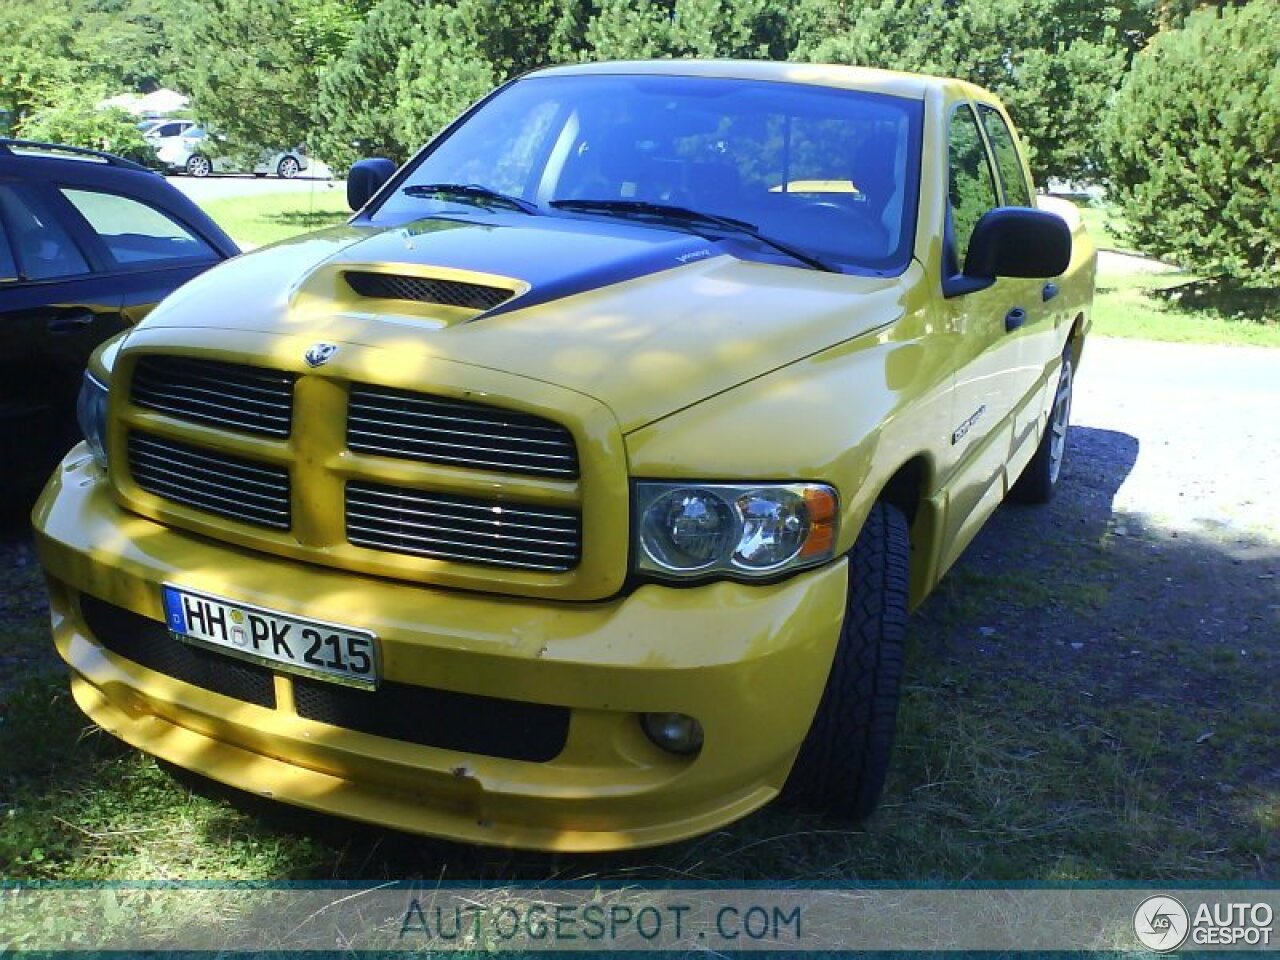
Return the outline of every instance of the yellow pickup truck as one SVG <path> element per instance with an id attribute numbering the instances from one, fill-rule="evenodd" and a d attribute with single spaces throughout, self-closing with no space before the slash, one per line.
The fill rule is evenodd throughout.
<path id="1" fill-rule="evenodd" d="M 48 576 L 54 638 L 80 708 L 105 730 L 158 757 L 251 792 L 358 820 L 465 841 L 560 850 L 604 850 L 665 843 L 720 827 L 784 793 L 833 815 L 860 819 L 875 808 L 891 755 L 907 619 L 1006 495 L 1042 502 L 1052 494 L 1063 461 L 1073 378 L 1089 323 L 1095 254 L 1077 219 L 1038 200 L 1006 112 L 988 92 L 955 80 L 823 65 L 672 61 L 584 65 L 543 70 L 503 86 L 470 109 L 401 168 L 370 159 L 351 170 L 351 222 L 242 256 L 186 285 L 92 360 L 79 405 L 86 442 L 70 451 L 35 509 L 39 553 Z"/>

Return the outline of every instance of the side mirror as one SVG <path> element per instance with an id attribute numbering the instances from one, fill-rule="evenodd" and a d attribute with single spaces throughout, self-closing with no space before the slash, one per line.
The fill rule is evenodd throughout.
<path id="1" fill-rule="evenodd" d="M 367 158 L 357 161 L 350 169 L 347 179 L 347 200 L 349 208 L 353 211 L 359 211 L 395 173 L 396 164 L 387 158 Z"/>
<path id="2" fill-rule="evenodd" d="M 1072 234 L 1067 224 L 1059 215 L 1035 209 L 1020 207 L 1001 207 L 989 211 L 977 222 L 970 240 L 964 270 L 965 277 L 977 279 L 993 279 L 997 277 L 1036 278 L 1056 277 L 1065 272 L 1070 263 L 1072 248 Z"/>

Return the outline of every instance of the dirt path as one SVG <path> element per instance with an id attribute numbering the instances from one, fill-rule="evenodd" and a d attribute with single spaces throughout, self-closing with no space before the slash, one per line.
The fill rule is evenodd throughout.
<path id="1" fill-rule="evenodd" d="M 1258 877 L 1275 877 L 1280 869 L 1280 563 L 1280 351 L 1093 338 L 1087 345 L 1077 382 L 1067 466 L 1055 502 L 1041 509 L 1004 505 L 996 514 L 913 621 L 925 657 L 939 658 L 921 669 L 926 683 L 947 670 L 986 674 L 1011 712 L 1035 719 L 1042 729 L 1090 729 L 1097 752 L 1076 774 L 1092 785 L 1118 756 L 1161 796 L 1159 815 L 1204 834 L 1204 850 L 1223 861 L 1254 862 Z M 1237 842 L 1215 839 L 1228 820 L 1256 832 L 1266 852 L 1236 850 Z"/>

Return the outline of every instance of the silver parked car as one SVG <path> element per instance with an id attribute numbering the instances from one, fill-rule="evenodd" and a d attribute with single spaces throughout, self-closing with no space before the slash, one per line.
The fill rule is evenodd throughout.
<path id="1" fill-rule="evenodd" d="M 169 172 L 183 172 L 194 177 L 205 177 L 214 172 L 251 172 L 258 177 L 273 174 L 285 179 L 292 179 L 310 167 L 306 146 L 301 145 L 285 150 L 238 153 L 224 150 L 213 151 L 208 148 L 210 135 L 203 127 L 193 126 L 176 137 L 155 139 L 157 158 Z M 221 140 L 215 133 L 214 138 Z"/>

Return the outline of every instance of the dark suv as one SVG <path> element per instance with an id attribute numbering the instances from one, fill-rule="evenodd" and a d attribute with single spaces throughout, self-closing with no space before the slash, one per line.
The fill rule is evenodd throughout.
<path id="1" fill-rule="evenodd" d="M 138 320 L 169 293 L 194 276 L 240 252 L 234 243 L 208 216 L 160 176 L 135 163 L 107 153 L 0 138 L 0 452 L 0 487 L 9 503 L 29 498 L 78 435 L 75 419 L 76 398 L 89 354 L 101 341 Z"/>

